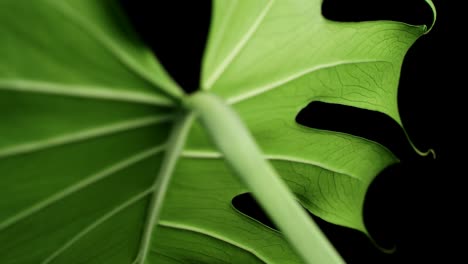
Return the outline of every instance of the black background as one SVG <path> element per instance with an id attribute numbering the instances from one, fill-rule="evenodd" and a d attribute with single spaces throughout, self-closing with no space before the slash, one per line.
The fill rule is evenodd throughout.
<path id="1" fill-rule="evenodd" d="M 434 0 L 438 13 L 438 20 L 433 30 L 418 40 L 405 57 L 401 75 L 398 98 L 402 121 L 414 143 L 421 149 L 434 148 L 437 154 L 437 159 L 419 157 L 411 150 L 401 131 L 394 122 L 375 113 L 350 109 L 344 111 L 333 106 L 313 105 L 303 111 L 297 121 L 310 126 L 348 132 L 375 140 L 388 147 L 400 157 L 402 162 L 381 173 L 372 184 L 367 194 L 365 208 L 365 220 L 370 231 L 382 246 L 396 246 L 396 253 L 388 255 L 380 252 L 359 232 L 329 224 L 323 221 L 316 219 L 328 237 L 348 263 L 455 263 L 455 256 L 459 254 L 456 238 L 461 238 L 458 212 L 462 211 L 464 205 L 459 205 L 463 193 L 460 184 L 464 174 L 457 164 L 463 164 L 463 154 L 457 155 L 454 151 L 463 149 L 463 137 L 458 137 L 460 130 L 457 126 L 463 122 L 462 99 L 463 81 L 463 66 L 453 65 L 458 60 L 462 60 L 457 38 L 463 31 L 453 1 Z M 188 1 L 121 0 L 123 5 L 136 29 L 177 82 L 189 92 L 196 90 L 199 84 L 200 65 L 210 22 L 211 4 L 210 0 Z M 431 20 L 431 12 L 423 0 L 324 0 L 323 13 L 327 18 L 342 21 L 358 21 L 388 19 L 415 24 L 428 24 Z M 261 221 L 268 222 L 251 199 L 244 199 L 239 206 Z M 313 116 L 325 116 L 336 121 L 330 124 Z M 346 120 L 360 120 L 359 125 L 351 124 Z M 442 257 L 445 261 L 437 261 L 438 257 Z M 321 115 L 311 115 L 317 112 Z"/>

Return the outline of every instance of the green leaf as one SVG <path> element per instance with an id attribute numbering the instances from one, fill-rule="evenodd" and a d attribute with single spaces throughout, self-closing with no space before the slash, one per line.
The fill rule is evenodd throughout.
<path id="1" fill-rule="evenodd" d="M 236 195 L 250 191 L 245 183 L 246 177 L 261 178 L 257 175 L 234 175 L 228 152 L 216 146 L 199 121 L 192 123 L 195 115 L 181 108 L 186 97 L 132 30 L 116 2 L 112 0 L 40 0 L 30 1 L 2 0 L 0 6 L 0 176 L 0 263 L 301 263 L 294 243 L 290 244 L 283 235 L 237 212 L 230 203 Z M 367 188 L 377 173 L 399 160 L 382 145 L 351 135 L 302 127 L 294 122 L 297 112 L 314 100 L 348 105 L 383 112 L 401 124 L 397 106 L 397 86 L 404 55 L 417 38 L 429 30 L 425 27 L 387 21 L 340 23 L 327 20 L 320 15 L 321 0 L 291 0 L 233 1 L 215 0 L 211 31 L 203 64 L 202 89 L 218 95 L 234 109 L 255 139 L 264 154 L 291 189 L 304 207 L 325 220 L 368 233 L 362 220 L 362 207 Z M 277 208 L 280 216 L 287 216 L 288 208 Z M 269 184 L 263 180 L 255 186 Z"/>
<path id="2" fill-rule="evenodd" d="M 150 223 L 147 219 L 151 197 L 156 189 L 155 180 L 164 166 L 160 164 L 165 152 L 170 153 L 171 145 L 168 139 L 172 127 L 177 118 L 176 99 L 182 92 L 167 75 L 150 52 L 134 34 L 115 1 L 0 1 L 0 116 L 0 178 L 2 189 L 0 196 L 0 263 L 63 263 L 84 262 L 128 263 L 133 262 L 143 240 L 142 232 Z M 184 143 L 180 138 L 175 142 L 180 145 Z"/>

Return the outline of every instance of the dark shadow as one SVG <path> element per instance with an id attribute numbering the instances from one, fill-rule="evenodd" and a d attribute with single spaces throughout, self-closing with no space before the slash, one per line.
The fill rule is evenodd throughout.
<path id="1" fill-rule="evenodd" d="M 232 199 L 231 203 L 232 203 L 233 207 L 241 213 L 251 218 L 252 218 L 266 226 L 270 228 L 278 231 L 278 229 L 266 214 L 253 197 L 250 193 L 245 193 L 238 195 Z"/>
<path id="2" fill-rule="evenodd" d="M 185 1 L 120 0 L 122 5 L 128 16 L 130 21 L 145 43 L 150 47 L 164 67 L 186 92 L 190 93 L 198 89 L 200 77 L 202 56 L 207 38 L 211 15 L 211 0 Z"/>
<path id="3" fill-rule="evenodd" d="M 424 24 L 428 25 L 432 23 L 432 11 L 424 0 L 377 0 L 324 0 L 322 7 L 322 14 L 328 19 L 343 22 L 374 21 L 375 20 L 390 20 L 399 21 L 415 25 L 420 25 Z"/>
<path id="4" fill-rule="evenodd" d="M 349 106 L 314 101 L 300 111 L 296 117 L 296 122 L 302 125 L 313 128 L 331 131 L 341 132 L 357 136 L 379 143 L 387 148 L 400 158 L 411 158 L 417 155 L 411 147 L 401 127 L 392 119 L 388 116 L 382 113 Z"/>

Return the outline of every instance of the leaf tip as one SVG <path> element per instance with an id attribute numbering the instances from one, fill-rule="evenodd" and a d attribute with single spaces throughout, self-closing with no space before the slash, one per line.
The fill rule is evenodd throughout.
<path id="1" fill-rule="evenodd" d="M 431 31 L 435 24 L 437 19 L 437 13 L 436 8 L 432 0 L 425 0 L 425 1 L 429 6 L 430 7 L 433 14 L 433 16 L 432 23 L 428 26 L 429 25 L 424 25 L 424 34 L 428 34 Z"/>
<path id="2" fill-rule="evenodd" d="M 371 236 L 370 238 L 371 242 L 373 245 L 375 247 L 381 252 L 385 254 L 394 254 L 396 252 L 397 248 L 397 246 L 395 244 L 390 247 L 386 247 L 379 245 Z"/>

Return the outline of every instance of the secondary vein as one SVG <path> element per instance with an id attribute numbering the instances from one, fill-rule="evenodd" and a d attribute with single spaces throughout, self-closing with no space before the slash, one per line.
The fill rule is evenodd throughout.
<path id="1" fill-rule="evenodd" d="M 161 152 L 165 149 L 165 145 L 161 145 L 150 148 L 140 152 L 125 159 L 119 161 L 100 171 L 86 177 L 82 181 L 77 182 L 57 193 L 39 202 L 8 218 L 0 223 L 0 231 L 5 229 L 21 220 L 26 218 L 55 203 L 66 197 L 79 191 L 99 181 L 112 175 L 121 170 Z"/>
<path id="2" fill-rule="evenodd" d="M 168 106 L 172 106 L 174 102 L 165 97 L 160 96 L 154 93 L 146 93 L 134 91 L 127 91 L 100 86 L 84 85 L 59 83 L 42 81 L 13 79 L 14 80 L 0 80 L 0 90 L 6 90 L 20 92 L 44 94 L 71 97 L 85 98 L 117 101 L 141 104 L 148 104 L 165 107 Z"/>
<path id="3" fill-rule="evenodd" d="M 268 12 L 273 4 L 274 0 L 269 0 L 264 9 L 260 13 L 251 26 L 237 44 L 226 57 L 210 76 L 204 84 L 203 87 L 204 90 L 209 90 L 226 69 L 247 43 L 251 37 L 256 31 L 268 13 Z"/>
<path id="4" fill-rule="evenodd" d="M 350 64 L 368 63 L 375 62 L 384 62 L 386 61 L 372 60 L 360 60 L 358 61 L 339 61 L 320 65 L 316 65 L 312 67 L 295 73 L 285 77 L 281 79 L 250 90 L 244 93 L 234 96 L 227 98 L 227 103 L 233 105 L 251 98 L 262 94 L 281 86 L 287 83 L 297 79 L 311 73 L 324 69 Z"/>
<path id="5" fill-rule="evenodd" d="M 0 159 L 16 155 L 25 154 L 58 146 L 68 144 L 93 138 L 106 135 L 109 135 L 123 131 L 128 130 L 145 127 L 156 124 L 168 121 L 173 119 L 174 115 L 166 115 L 164 116 L 152 116 L 139 118 L 106 125 L 101 127 L 93 128 L 68 134 L 58 136 L 41 140 L 23 143 L 2 149 L 0 149 Z"/>
<path id="6" fill-rule="evenodd" d="M 213 238 L 219 240 L 236 247 L 241 249 L 251 254 L 257 258 L 259 260 L 264 263 L 270 263 L 260 255 L 254 250 L 244 246 L 241 244 L 227 238 L 202 229 L 198 227 L 185 225 L 186 224 L 175 223 L 170 221 L 164 220 L 159 221 L 159 225 L 163 227 L 181 230 L 195 233 Z"/>
<path id="7" fill-rule="evenodd" d="M 100 225 L 114 216 L 120 212 L 134 204 L 139 201 L 152 192 L 152 190 L 148 189 L 132 197 L 125 202 L 119 205 L 91 223 L 66 242 L 42 261 L 42 264 L 46 264 L 50 263 L 82 238 L 91 232 Z"/>
<path id="8" fill-rule="evenodd" d="M 304 159 L 290 156 L 286 155 L 266 154 L 263 156 L 270 161 L 286 161 L 294 163 L 299 163 L 321 168 L 332 172 L 341 174 L 349 177 L 359 181 L 363 181 L 355 176 L 343 171 L 338 170 L 334 168 L 331 168 L 323 164 L 309 160 Z M 224 157 L 221 153 L 213 151 L 202 151 L 186 150 L 182 152 L 182 157 L 190 158 L 209 159 L 220 159 Z"/>
<path id="9" fill-rule="evenodd" d="M 187 137 L 195 116 L 193 113 L 187 113 L 176 122 L 172 130 L 171 136 L 168 141 L 165 155 L 161 165 L 159 173 L 155 178 L 153 186 L 153 192 L 148 209 L 144 230 L 142 235 L 138 254 L 134 262 L 135 263 L 144 263 L 150 247 L 152 231 L 158 220 L 159 216 L 169 184 L 169 183 L 177 162 L 182 151 Z"/>

